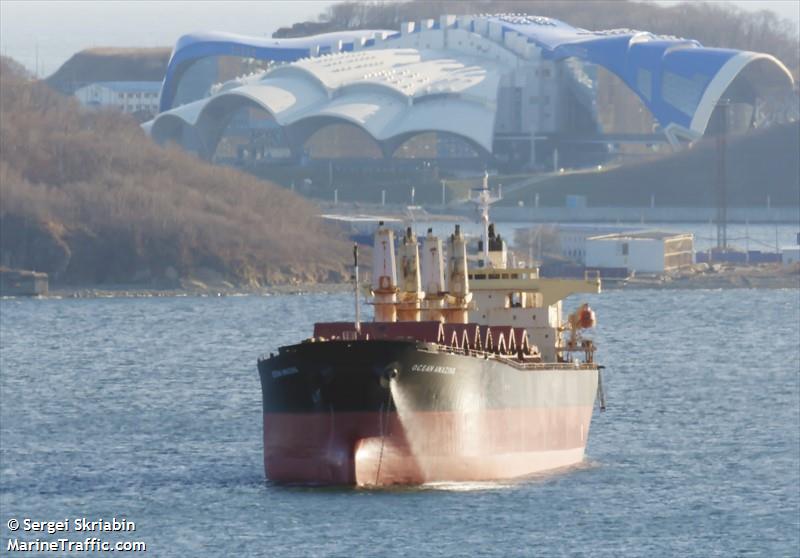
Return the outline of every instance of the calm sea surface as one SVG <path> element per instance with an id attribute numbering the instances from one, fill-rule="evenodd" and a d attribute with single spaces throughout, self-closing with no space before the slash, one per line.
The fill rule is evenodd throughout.
<path id="1" fill-rule="evenodd" d="M 598 314 L 599 359 L 603 361 L 608 410 L 594 415 L 586 462 L 575 469 L 510 483 L 456 484 L 382 491 L 277 487 L 265 481 L 262 466 L 260 386 L 255 365 L 258 355 L 308 335 L 313 321 L 349 318 L 352 300 L 345 294 L 258 297 L 47 300 L 2 300 L 0 308 L 0 555 L 6 552 L 9 538 L 48 540 L 98 538 L 109 541 L 145 541 L 149 556 L 410 556 L 742 556 L 800 556 L 800 291 L 792 290 L 662 291 L 613 291 L 588 298 Z M 137 527 L 133 533 L 11 533 L 8 519 L 64 520 L 77 517 L 132 520 Z M 567 300 L 570 309 L 582 300 Z"/>

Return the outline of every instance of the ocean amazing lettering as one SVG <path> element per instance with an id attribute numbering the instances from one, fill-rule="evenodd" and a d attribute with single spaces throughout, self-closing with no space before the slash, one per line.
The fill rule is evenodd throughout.
<path id="1" fill-rule="evenodd" d="M 299 372 L 298 368 L 294 367 L 291 367 L 272 371 L 272 375 L 273 379 L 277 379 L 286 376 L 295 374 Z"/>
<path id="2" fill-rule="evenodd" d="M 414 372 L 426 372 L 453 375 L 456 371 L 455 367 L 435 365 L 429 364 L 413 364 L 411 370 Z"/>
<path id="3" fill-rule="evenodd" d="M 119 520 L 115 517 L 110 520 L 104 520 L 101 518 L 97 520 L 90 520 L 84 517 L 79 518 L 74 518 L 72 522 L 68 519 L 61 521 L 36 521 L 26 517 L 22 522 L 22 529 L 26 532 L 46 532 L 50 534 L 69 531 L 78 532 L 131 532 L 136 531 L 135 523 L 124 518 Z"/>

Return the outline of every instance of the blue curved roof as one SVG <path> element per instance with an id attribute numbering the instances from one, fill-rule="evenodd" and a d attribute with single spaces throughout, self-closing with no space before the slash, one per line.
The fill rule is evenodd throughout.
<path id="1" fill-rule="evenodd" d="M 342 50 L 352 50 L 354 41 L 364 37 L 368 43 L 373 41 L 376 34 L 390 34 L 394 31 L 368 30 L 356 30 L 343 32 L 330 33 L 308 37 L 280 39 L 257 37 L 218 32 L 194 33 L 182 36 L 175 46 L 166 71 L 160 99 L 160 112 L 166 111 L 173 107 L 177 82 L 181 73 L 190 63 L 203 58 L 215 56 L 234 56 L 281 62 L 291 62 L 317 53 L 322 54 L 329 52 L 342 40 Z"/>
<path id="2" fill-rule="evenodd" d="M 467 27 L 471 31 L 492 26 L 501 43 L 507 33 L 515 33 L 540 48 L 542 58 L 557 60 L 573 57 L 601 66 L 614 73 L 636 93 L 666 131 L 673 127 L 695 137 L 703 134 L 713 109 L 722 93 L 744 67 L 752 61 L 766 59 L 774 64 L 782 78 L 791 83 L 791 75 L 782 63 L 769 55 L 728 49 L 706 48 L 696 41 L 631 30 L 588 31 L 551 18 L 508 14 L 502 15 L 460 17 L 453 25 Z M 181 73 L 192 61 L 208 56 L 231 55 L 286 62 L 339 49 L 344 51 L 353 50 L 354 41 L 363 41 L 365 47 L 371 46 L 376 35 L 386 38 L 385 46 L 390 47 L 392 38 L 400 33 L 384 30 L 353 30 L 294 39 L 257 38 L 223 33 L 188 34 L 178 41 L 168 66 L 162 90 L 160 111 L 172 109 L 178 79 Z"/>
<path id="3" fill-rule="evenodd" d="M 574 57 L 602 66 L 622 79 L 642 100 L 657 120 L 665 126 L 671 123 L 690 128 L 694 111 L 681 110 L 663 97 L 663 79 L 666 74 L 678 76 L 677 82 L 694 90 L 683 92 L 690 97 L 694 94 L 697 98 L 686 99 L 686 104 L 693 109 L 699 104 L 701 95 L 727 62 L 742 51 L 727 49 L 705 48 L 698 41 L 671 37 L 662 37 L 634 30 L 587 31 L 550 18 L 523 16 L 493 16 L 486 19 L 502 26 L 502 33 L 516 32 L 541 48 L 543 57 L 556 60 Z"/>

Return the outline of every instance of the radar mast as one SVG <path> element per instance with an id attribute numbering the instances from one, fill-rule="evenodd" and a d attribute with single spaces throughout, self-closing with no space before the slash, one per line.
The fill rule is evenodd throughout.
<path id="1" fill-rule="evenodd" d="M 477 189 L 476 196 L 470 199 L 476 206 L 480 213 L 480 218 L 483 225 L 482 249 L 483 255 L 483 263 L 482 267 L 489 267 L 490 263 L 489 254 L 489 209 L 492 204 L 502 199 L 502 191 L 498 188 L 497 196 L 493 196 L 488 185 L 488 170 L 485 170 L 481 189 Z"/>

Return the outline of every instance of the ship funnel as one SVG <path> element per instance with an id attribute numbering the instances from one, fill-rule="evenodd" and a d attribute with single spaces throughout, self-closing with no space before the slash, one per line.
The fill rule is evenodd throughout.
<path id="1" fill-rule="evenodd" d="M 443 306 L 445 288 L 442 243 L 439 238 L 433 235 L 432 229 L 429 228 L 423 243 L 422 258 L 422 277 L 423 285 L 426 295 L 426 302 L 422 320 L 439 320 L 443 318 L 441 310 Z"/>
<path id="2" fill-rule="evenodd" d="M 394 236 L 392 231 L 384 226 L 383 222 L 380 222 L 374 236 L 372 278 L 372 290 L 374 295 L 375 321 L 386 321 L 391 322 L 396 321 L 396 311 L 397 281 L 394 245 Z"/>
<path id="3" fill-rule="evenodd" d="M 494 224 L 490 223 L 488 226 L 488 255 L 489 267 L 500 268 L 506 268 L 507 266 L 508 256 L 506 244 L 499 233 L 496 233 Z"/>
<path id="4" fill-rule="evenodd" d="M 413 233 L 411 227 L 408 227 L 402 243 L 399 248 L 400 278 L 400 289 L 398 311 L 398 321 L 420 321 L 420 301 L 424 296 L 424 291 L 422 293 L 419 260 L 419 250 L 416 237 Z"/>
<path id="5" fill-rule="evenodd" d="M 467 323 L 467 311 L 471 297 L 467 273 L 466 241 L 460 230 L 460 226 L 456 224 L 455 233 L 449 237 L 448 246 L 448 258 L 447 283 L 448 287 L 447 308 L 445 315 L 447 322 L 456 323 Z"/>

